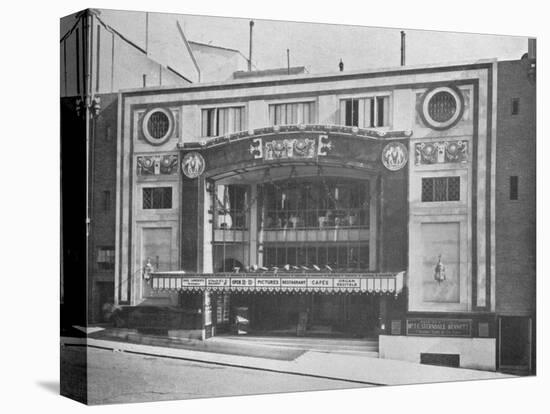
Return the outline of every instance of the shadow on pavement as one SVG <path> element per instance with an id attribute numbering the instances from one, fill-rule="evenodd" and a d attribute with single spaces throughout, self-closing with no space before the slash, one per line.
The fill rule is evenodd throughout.
<path id="1" fill-rule="evenodd" d="M 38 381 L 36 384 L 46 390 L 57 395 L 61 394 L 60 393 L 60 383 L 57 381 Z"/>

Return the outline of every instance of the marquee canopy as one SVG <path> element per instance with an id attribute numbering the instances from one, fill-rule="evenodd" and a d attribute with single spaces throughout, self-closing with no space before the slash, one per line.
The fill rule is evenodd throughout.
<path id="1" fill-rule="evenodd" d="M 300 293 L 352 293 L 397 295 L 402 291 L 404 282 L 404 272 L 394 273 L 304 273 L 299 274 L 249 273 L 216 273 L 212 274 L 188 273 L 181 271 L 173 272 L 157 272 L 151 273 L 151 285 L 154 290 L 183 291 L 245 292 Z"/>

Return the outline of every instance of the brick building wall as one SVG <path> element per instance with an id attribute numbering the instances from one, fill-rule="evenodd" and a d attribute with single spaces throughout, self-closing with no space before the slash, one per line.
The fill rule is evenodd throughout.
<path id="1" fill-rule="evenodd" d="M 91 241 L 90 239 L 91 260 L 89 269 L 91 277 L 89 284 L 89 317 L 91 323 L 103 321 L 101 309 L 104 303 L 114 303 L 114 264 L 99 263 L 100 250 L 114 249 L 115 245 L 116 201 L 116 175 L 117 127 L 117 94 L 101 94 L 101 109 L 93 127 L 91 171 L 92 182 Z M 103 252 L 102 257 L 108 256 Z"/>
<path id="2" fill-rule="evenodd" d="M 530 62 L 526 59 L 519 61 L 507 61 L 498 63 L 498 89 L 496 178 L 496 312 L 501 314 L 517 315 L 535 313 L 536 258 L 536 105 L 535 82 L 529 78 Z M 511 200 L 511 179 L 513 175 L 517 177 L 517 200 Z"/>

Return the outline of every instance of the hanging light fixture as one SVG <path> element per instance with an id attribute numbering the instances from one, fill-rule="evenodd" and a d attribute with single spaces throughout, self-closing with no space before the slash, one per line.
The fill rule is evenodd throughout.
<path id="1" fill-rule="evenodd" d="M 434 270 L 434 279 L 439 283 L 446 280 L 445 266 L 444 265 L 441 260 L 441 253 L 438 257 L 438 262 L 435 267 Z"/>

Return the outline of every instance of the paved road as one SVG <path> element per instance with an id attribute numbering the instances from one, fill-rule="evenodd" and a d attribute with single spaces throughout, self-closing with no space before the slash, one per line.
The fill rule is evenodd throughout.
<path id="1" fill-rule="evenodd" d="M 88 402 L 92 404 L 104 404 L 211 397 L 222 396 L 335 389 L 365 387 L 366 385 L 342 381 L 224 366 L 171 359 L 138 355 L 94 348 L 87 348 L 89 389 Z M 81 374 L 85 372 L 86 347 L 67 346 L 61 349 L 61 366 L 63 371 Z M 74 395 L 84 390 L 78 379 L 65 376 L 62 380 L 62 387 Z"/>

